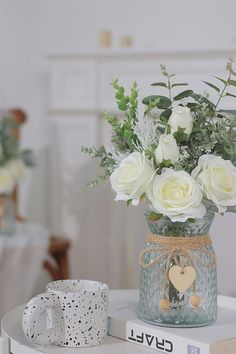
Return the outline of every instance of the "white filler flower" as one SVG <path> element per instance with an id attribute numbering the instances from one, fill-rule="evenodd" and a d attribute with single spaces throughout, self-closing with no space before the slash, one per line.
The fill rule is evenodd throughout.
<path id="1" fill-rule="evenodd" d="M 158 146 L 155 151 L 155 158 L 156 162 L 160 164 L 164 160 L 169 160 L 173 163 L 177 162 L 179 158 L 180 155 L 176 140 L 172 134 L 162 134 L 159 139 L 159 143 Z"/>
<path id="2" fill-rule="evenodd" d="M 198 165 L 192 172 L 192 177 L 196 179 L 201 186 L 207 199 L 212 200 L 217 207 L 220 213 L 226 212 L 227 206 L 232 206 L 236 205 L 236 167 L 229 160 L 225 160 L 220 157 L 213 155 L 203 155 L 199 158 Z"/>
<path id="3" fill-rule="evenodd" d="M 17 183 L 18 182 L 20 181 L 25 177 L 26 173 L 26 169 L 25 165 L 21 159 L 14 159 L 8 163 L 6 167 L 11 174 Z"/>
<path id="4" fill-rule="evenodd" d="M 155 172 L 150 163 L 144 156 L 144 155 L 138 152 L 132 152 L 128 157 L 124 158 L 118 168 L 115 169 L 110 178 L 112 188 L 117 194 L 115 200 L 117 201 L 121 200 L 125 201 L 132 200 L 132 205 L 138 205 L 141 197 L 146 192 Z"/>
<path id="5" fill-rule="evenodd" d="M 187 107 L 178 106 L 174 108 L 170 117 L 168 123 L 171 129 L 171 133 L 173 134 L 178 131 L 178 128 L 185 128 L 184 134 L 190 135 L 192 133 L 193 125 L 193 117 L 188 107 Z"/>
<path id="6" fill-rule="evenodd" d="M 15 185 L 15 181 L 13 177 L 9 171 L 5 168 L 0 168 L 0 195 L 4 194 L 8 194 L 12 193 L 13 190 Z"/>
<path id="7" fill-rule="evenodd" d="M 161 214 L 169 217 L 174 222 L 178 221 L 183 222 L 190 218 L 201 218 L 206 214 L 206 209 L 202 202 L 203 193 L 198 183 L 185 171 L 176 171 L 168 168 L 164 168 L 161 175 L 157 175 L 154 179 L 148 194 L 148 198 L 152 203 L 154 210 Z"/>

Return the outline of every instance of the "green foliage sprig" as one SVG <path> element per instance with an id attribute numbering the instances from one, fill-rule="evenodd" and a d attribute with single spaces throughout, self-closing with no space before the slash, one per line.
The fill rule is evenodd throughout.
<path id="1" fill-rule="evenodd" d="M 26 150 L 20 148 L 19 143 L 15 137 L 13 131 L 19 127 L 19 124 L 11 117 L 6 114 L 0 118 L 0 167 L 6 166 L 8 162 L 15 159 L 22 159 L 26 166 L 33 167 L 35 163 L 32 151 L 29 149 L 24 149 Z"/>
<path id="2" fill-rule="evenodd" d="M 104 117 L 111 126 L 112 130 L 112 136 L 111 141 L 114 147 L 114 151 L 107 151 L 103 145 L 99 149 L 82 147 L 82 151 L 90 155 L 91 157 L 100 159 L 100 166 L 105 170 L 104 174 L 92 181 L 90 181 L 90 185 L 95 185 L 107 179 L 124 157 L 135 151 L 143 152 L 153 165 L 157 173 L 161 173 L 162 167 L 170 167 L 176 169 L 182 169 L 190 173 L 196 167 L 199 157 L 204 154 L 214 154 L 230 160 L 236 165 L 236 111 L 229 111 L 223 110 L 220 106 L 222 99 L 227 97 L 236 98 L 236 94 L 232 93 L 232 89 L 236 87 L 235 72 L 233 68 L 234 61 L 231 57 L 227 63 L 226 68 L 227 78 L 222 78 L 217 76 L 213 76 L 222 86 L 208 81 L 203 81 L 210 89 L 217 93 L 218 98 L 216 103 L 211 102 L 208 94 L 199 94 L 190 89 L 178 92 L 180 88 L 189 85 L 185 82 L 174 82 L 175 74 L 169 73 L 164 65 L 159 66 L 165 80 L 152 83 L 151 85 L 157 90 L 162 87 L 168 91 L 167 95 L 153 94 L 142 99 L 142 102 L 145 106 L 145 112 L 143 117 L 138 114 L 138 90 L 136 82 L 133 83 L 129 94 L 127 94 L 123 86 L 120 85 L 117 79 L 112 81 L 112 86 L 115 92 L 115 97 L 119 113 L 115 114 L 104 113 Z M 189 137 L 185 132 L 185 129 L 179 127 L 178 130 L 174 135 L 177 142 L 180 153 L 180 158 L 175 164 L 171 164 L 171 160 L 163 161 L 161 164 L 157 165 L 154 154 L 157 147 L 160 135 L 171 131 L 168 122 L 173 109 L 177 105 L 188 106 L 194 119 L 192 132 Z M 157 109 L 158 114 L 154 113 Z"/>
<path id="3" fill-rule="evenodd" d="M 126 112 L 126 114 L 127 118 L 132 119 L 136 119 L 137 110 L 138 106 L 138 94 L 137 83 L 135 82 L 134 81 L 131 87 L 131 91 L 130 95 L 125 95 L 125 91 L 124 87 L 120 86 L 118 82 L 118 79 L 116 79 L 112 81 L 112 86 L 115 91 L 115 96 L 117 103 L 118 109 L 121 111 Z"/>
<path id="4" fill-rule="evenodd" d="M 81 151 L 91 156 L 91 158 L 98 158 L 100 161 L 100 167 L 104 168 L 104 174 L 100 175 L 95 179 L 90 180 L 88 183 L 89 186 L 95 186 L 101 183 L 106 181 L 106 180 L 110 175 L 112 171 L 116 165 L 114 160 L 112 157 L 111 153 L 107 152 L 104 146 L 103 145 L 98 148 L 94 147 L 87 147 L 83 146 L 81 147 Z"/>

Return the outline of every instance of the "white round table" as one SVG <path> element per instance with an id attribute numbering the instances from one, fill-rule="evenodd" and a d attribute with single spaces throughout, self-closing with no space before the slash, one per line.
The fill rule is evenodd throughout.
<path id="1" fill-rule="evenodd" d="M 154 351 L 136 344 L 131 343 L 109 336 L 108 336 L 103 344 L 95 347 L 85 348 L 65 348 L 57 346 L 44 347 L 42 346 L 36 346 L 27 341 L 23 332 L 21 323 L 24 306 L 23 305 L 14 309 L 5 315 L 1 323 L 2 335 L 3 336 L 8 338 L 10 342 L 10 350 L 12 354 L 37 354 L 41 353 L 48 354 L 149 354 L 154 352 L 159 353 L 159 351 Z M 111 290 L 110 293 L 110 302 L 114 301 L 119 298 L 120 294 L 120 290 Z M 122 290 L 122 292 L 130 292 L 130 290 Z M 9 354 L 6 352 L 0 353 L 1 354 Z"/>
<path id="2" fill-rule="evenodd" d="M 42 263 L 46 257 L 49 243 L 49 232 L 43 227 L 37 224 L 28 222 L 24 222 L 20 223 L 17 223 L 15 235 L 0 235 L 0 318 L 11 309 L 19 305 L 28 301 L 33 294 L 41 269 Z"/>

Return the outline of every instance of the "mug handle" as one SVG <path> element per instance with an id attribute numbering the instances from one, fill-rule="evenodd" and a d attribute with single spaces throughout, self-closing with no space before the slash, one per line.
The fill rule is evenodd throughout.
<path id="1" fill-rule="evenodd" d="M 62 311 L 58 298 L 55 294 L 48 293 L 44 293 L 38 295 L 31 299 L 25 307 L 23 315 L 23 320 L 22 324 L 23 330 L 28 340 L 33 343 L 41 345 L 55 344 L 58 345 L 60 341 L 60 334 L 59 323 L 57 323 L 58 328 L 48 328 L 44 329 L 39 327 L 38 320 L 40 315 L 46 311 L 51 308 L 57 308 L 57 310 Z"/>

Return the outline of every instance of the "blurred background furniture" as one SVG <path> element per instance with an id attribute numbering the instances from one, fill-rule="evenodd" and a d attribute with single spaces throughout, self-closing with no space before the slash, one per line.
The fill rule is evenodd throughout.
<path id="1" fill-rule="evenodd" d="M 70 245 L 70 241 L 64 238 L 56 237 L 55 236 L 51 236 L 49 245 L 48 252 L 52 259 L 48 259 L 44 261 L 43 265 L 46 270 L 48 271 L 51 276 L 53 280 L 57 280 L 66 279 L 70 278 L 69 263 L 68 256 L 68 252 Z"/>
<path id="2" fill-rule="evenodd" d="M 17 222 L 16 226 L 16 230 L 13 235 L 1 235 L 0 238 L 0 300 L 0 319 L 3 314 L 22 303 L 25 303 L 32 295 L 40 275 L 42 264 L 47 254 L 50 237 L 49 232 L 43 227 L 37 224 L 26 222 Z"/>
<path id="3" fill-rule="evenodd" d="M 44 268 L 48 271 L 53 281 L 54 280 L 65 279 L 70 278 L 69 264 L 68 255 L 68 251 L 70 246 L 70 242 L 68 239 L 56 236 L 50 236 L 50 242 L 48 248 L 48 257 L 44 260 L 43 264 Z M 20 139 L 20 131 L 21 125 L 25 123 L 27 119 L 26 113 L 20 109 L 11 109 L 9 112 L 12 119 L 17 123 L 16 128 L 14 128 L 13 133 L 15 137 L 19 142 Z M 16 219 L 21 222 L 26 222 L 25 218 L 19 214 L 18 205 L 19 205 L 18 200 L 18 187 L 16 187 L 13 193 L 13 198 L 15 203 L 16 213 Z"/>

